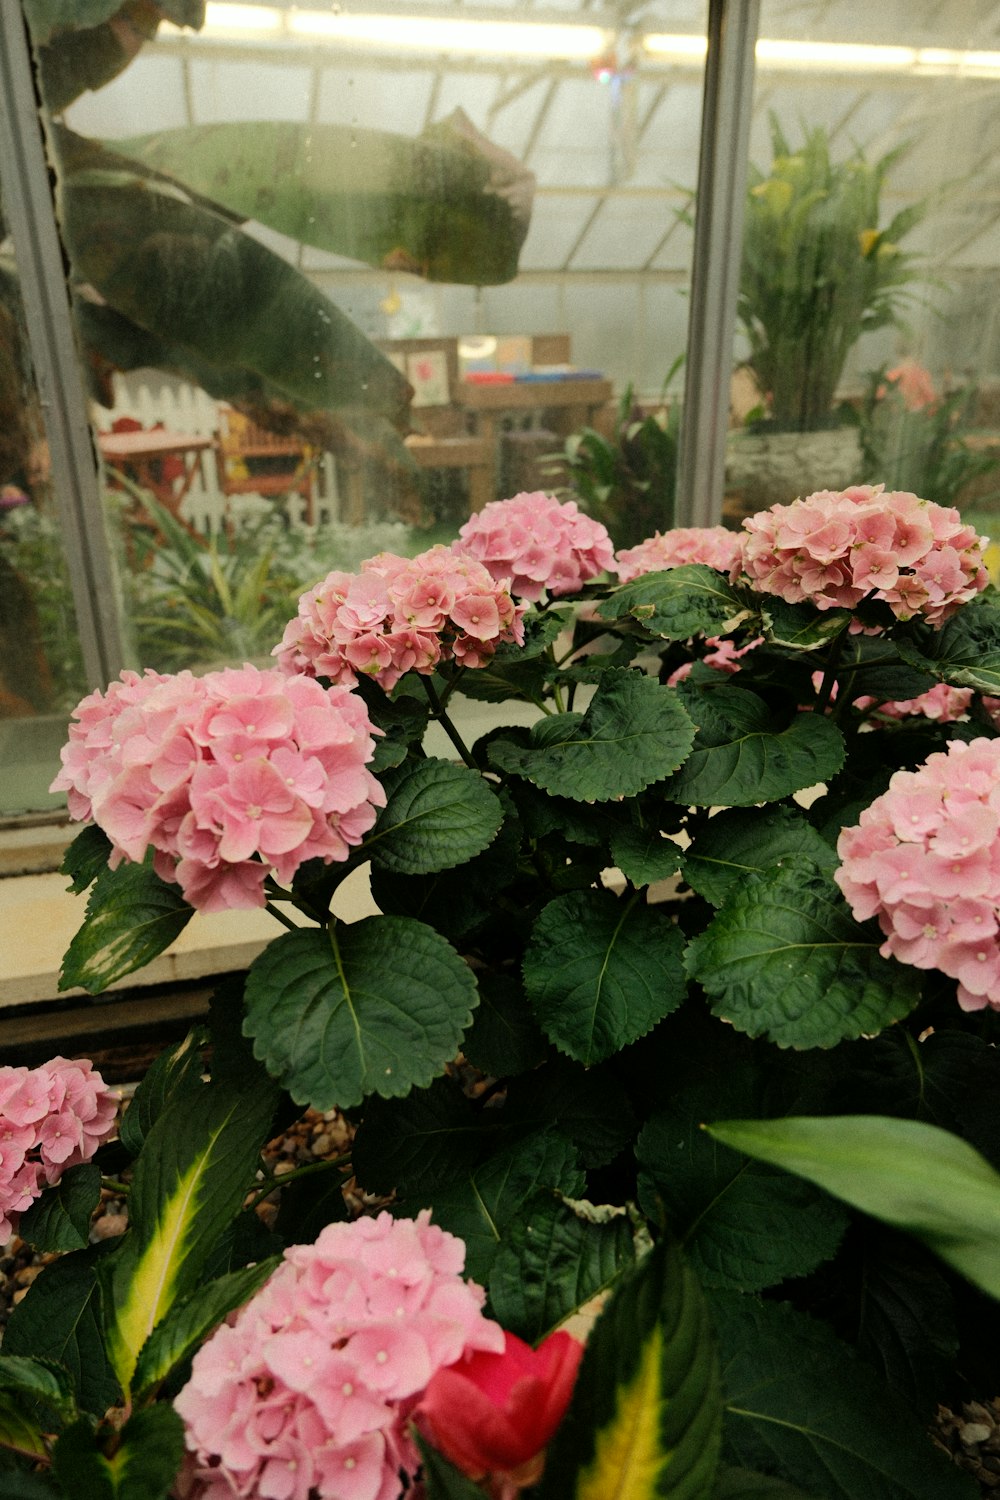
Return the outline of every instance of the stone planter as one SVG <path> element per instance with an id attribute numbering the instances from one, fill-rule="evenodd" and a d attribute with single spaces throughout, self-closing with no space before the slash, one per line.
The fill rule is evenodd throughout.
<path id="1" fill-rule="evenodd" d="M 736 530 L 744 518 L 777 503 L 786 504 L 820 489 L 840 490 L 862 480 L 862 456 L 857 428 L 848 426 L 807 432 L 763 432 L 737 431 L 730 434 L 727 444 L 723 520 Z"/>

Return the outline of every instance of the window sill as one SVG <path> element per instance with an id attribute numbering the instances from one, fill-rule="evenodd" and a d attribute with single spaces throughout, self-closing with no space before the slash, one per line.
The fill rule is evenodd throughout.
<path id="1" fill-rule="evenodd" d="M 62 958 L 84 915 L 85 897 L 68 897 L 66 876 L 56 873 L 19 875 L 0 881 L 0 926 L 9 936 L 0 947 L 0 1009 L 86 993 L 79 989 L 57 990 Z M 210 915 L 196 914 L 174 943 L 138 973 L 130 974 L 110 987 L 108 992 L 189 981 L 245 968 L 281 930 L 275 920 L 264 911 L 229 911 Z M 334 912 L 347 922 L 375 913 L 366 866 L 350 874 L 334 895 Z"/>

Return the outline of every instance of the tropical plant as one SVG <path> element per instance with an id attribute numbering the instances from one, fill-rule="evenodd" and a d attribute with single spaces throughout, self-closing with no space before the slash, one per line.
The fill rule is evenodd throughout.
<path id="1" fill-rule="evenodd" d="M 11 618 L 5 620 L 5 657 L 2 678 L 9 691 L 19 663 L 21 712 L 68 712 L 79 699 L 86 680 L 62 535 L 58 524 L 46 513 L 27 503 L 0 515 L 0 543 L 3 549 L 3 596 Z"/>
<path id="2" fill-rule="evenodd" d="M 657 528 L 669 529 L 673 523 L 680 422 L 679 402 L 665 400 L 667 384 L 680 365 L 680 359 L 671 368 L 656 408 L 644 413 L 636 403 L 633 385 L 629 384 L 621 397 L 612 433 L 608 436 L 589 427 L 568 436 L 562 452 L 544 456 L 541 470 L 554 479 L 569 478 L 564 492 L 576 497 L 588 513 L 606 526 L 617 548 L 635 545 Z"/>
<path id="3" fill-rule="evenodd" d="M 900 249 L 900 243 L 928 212 L 926 200 L 911 204 L 880 227 L 882 193 L 891 169 L 908 147 L 900 146 L 871 163 L 859 147 L 842 161 L 832 160 L 830 139 L 822 125 L 806 128 L 802 145 L 793 151 L 776 117 L 771 114 L 772 162 L 768 173 L 750 165 L 737 314 L 750 349 L 747 361 L 762 394 L 766 418 L 778 429 L 798 431 L 836 424 L 835 394 L 849 352 L 862 334 L 896 323 L 918 273 L 916 258 Z"/>
<path id="4" fill-rule="evenodd" d="M 917 385 L 913 363 L 905 363 L 889 370 L 881 369 L 870 374 L 858 416 L 865 475 L 879 474 L 890 489 L 914 492 L 938 503 L 949 503 L 972 482 L 997 473 L 1000 463 L 995 456 L 970 448 L 965 437 L 978 400 L 978 390 L 968 385 L 939 396 L 928 377 Z M 979 493 L 977 501 L 989 498 Z"/>
<path id="5" fill-rule="evenodd" d="M 350 127 L 260 123 L 191 128 L 117 145 L 83 139 L 57 120 L 74 98 L 117 77 L 164 20 L 196 29 L 204 23 L 204 0 L 97 0 L 71 7 L 59 0 L 25 0 L 57 172 L 58 204 L 69 255 L 78 322 L 97 399 L 109 401 L 109 372 L 151 366 L 178 374 L 216 396 L 247 407 L 265 424 L 297 418 L 327 447 L 362 443 L 378 454 L 406 458 L 397 434 L 407 430 L 409 387 L 397 370 L 309 279 L 240 228 L 251 217 L 309 244 L 442 280 L 487 284 L 512 278 L 528 223 L 532 180 L 512 157 L 488 143 L 462 115 L 432 126 L 416 139 Z"/>
<path id="6" fill-rule="evenodd" d="M 60 981 L 96 993 L 142 967 L 207 908 L 264 905 L 282 930 L 243 975 L 219 986 L 208 1025 L 155 1063 L 125 1115 L 119 1141 L 96 1148 L 102 1113 L 38 1102 L 71 1097 L 51 1076 L 0 1078 L 0 1209 L 28 1242 L 58 1253 L 11 1314 L 0 1364 L 0 1498 L 121 1497 L 412 1494 L 397 1464 L 434 1500 L 603 1500 L 611 1494 L 684 1500 L 972 1500 L 974 1484 L 932 1450 L 925 1428 L 936 1407 L 995 1393 L 1000 1286 L 999 842 L 1000 595 L 987 586 L 975 537 L 955 512 L 873 487 L 776 506 L 733 533 L 684 531 L 684 565 L 669 567 L 670 534 L 655 541 L 661 568 L 610 586 L 611 545 L 595 522 L 544 497 L 502 503 L 466 524 L 459 542 L 410 560 L 382 555 L 303 594 L 273 670 L 123 679 L 81 706 L 60 780 L 85 826 L 64 869 L 89 902 Z M 260 1168 L 260 1150 L 309 1105 L 347 1110 L 357 1130 L 346 1156 L 277 1179 Z M 596 1294 L 609 1291 L 564 1415 L 576 1354 L 547 1335 Z M 86 1244 L 103 1171 L 129 1199 L 129 1226 L 114 1239 Z M 368 866 L 378 912 L 354 922 L 332 915 L 343 878 Z M 512 708 L 472 743 L 462 729 L 464 699 Z M 495 1321 L 538 1353 L 483 1325 L 466 1282 L 429 1290 L 463 1268 Z M 347 1171 L 384 1213 L 356 1216 L 342 1190 Z M 425 753 L 429 721 L 451 738 L 454 760 Z M 255 1208 L 282 1183 L 280 1208 L 265 1227 Z M 82 1153 L 61 1173 L 66 1131 Z"/>

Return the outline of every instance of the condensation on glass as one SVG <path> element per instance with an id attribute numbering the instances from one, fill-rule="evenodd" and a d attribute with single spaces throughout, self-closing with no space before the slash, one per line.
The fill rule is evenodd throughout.
<path id="1" fill-rule="evenodd" d="M 58 750 L 65 738 L 68 713 L 86 689 L 66 559 L 52 491 L 42 413 L 32 369 L 15 257 L 4 219 L 0 181 L 0 817 L 58 806 L 61 800 L 46 791 L 58 764 Z"/>

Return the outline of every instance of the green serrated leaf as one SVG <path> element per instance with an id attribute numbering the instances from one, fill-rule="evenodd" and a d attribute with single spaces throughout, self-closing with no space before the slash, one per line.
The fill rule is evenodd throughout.
<path id="1" fill-rule="evenodd" d="M 184 1432 L 182 1420 L 168 1403 L 162 1403 L 141 1408 L 133 1412 L 106 1451 L 101 1434 L 95 1433 L 88 1423 L 80 1422 L 69 1428 L 59 1439 L 53 1452 L 53 1470 L 56 1478 L 73 1500 L 169 1500 L 184 1452 Z"/>
<path id="2" fill-rule="evenodd" d="M 100 1202 L 101 1173 L 97 1165 L 89 1161 L 65 1172 L 56 1185 L 45 1190 L 22 1216 L 19 1225 L 19 1235 L 40 1251 L 69 1251 L 83 1248 L 88 1244 L 91 1215 Z"/>
<path id="3" fill-rule="evenodd" d="M 715 1293 L 710 1301 L 719 1341 L 725 1387 L 727 1460 L 751 1469 L 762 1467 L 826 1500 L 974 1500 L 976 1486 L 932 1446 L 920 1423 L 888 1393 L 876 1375 L 824 1326 L 784 1303 L 767 1303 L 735 1293 Z"/>
<path id="4" fill-rule="evenodd" d="M 995 591 L 991 590 L 970 601 L 938 630 L 916 627 L 912 639 L 901 633 L 896 643 L 900 654 L 914 667 L 930 672 L 938 678 L 956 686 L 965 686 L 990 695 L 1000 694 L 1000 609 Z"/>
<path id="5" fill-rule="evenodd" d="M 254 1038 L 254 1051 L 297 1102 L 321 1109 L 354 1107 L 369 1093 L 396 1098 L 429 1083 L 456 1054 L 478 997 L 473 973 L 444 938 L 424 924 L 404 917 L 371 917 L 350 925 L 334 924 L 329 931 L 291 931 L 277 938 L 252 965 L 247 978 L 245 1032 Z"/>
<path id="6" fill-rule="evenodd" d="M 70 892 L 74 894 L 80 894 L 87 889 L 107 865 L 112 846 L 109 838 L 98 825 L 90 824 L 83 827 L 65 851 L 59 872 L 71 878 Z"/>
<path id="7" fill-rule="evenodd" d="M 804 813 L 792 808 L 775 807 L 766 809 L 724 811 L 714 817 L 680 856 L 683 879 L 715 907 L 722 906 L 752 872 L 760 873 L 778 866 L 790 855 L 803 855 L 820 867 L 832 872 L 838 862 L 834 851 L 808 821 Z"/>
<path id="8" fill-rule="evenodd" d="M 242 1305 L 260 1288 L 280 1262 L 280 1257 L 274 1256 L 252 1266 L 242 1268 L 216 1279 L 176 1302 L 165 1317 L 152 1331 L 139 1352 L 133 1379 L 133 1388 L 140 1398 L 145 1397 L 197 1348 L 229 1313 Z"/>
<path id="9" fill-rule="evenodd" d="M 0 1397 L 0 1449 L 9 1449 L 34 1459 L 46 1459 L 48 1451 L 44 1433 L 29 1404 L 10 1392 L 1 1392 Z"/>
<path id="10" fill-rule="evenodd" d="M 520 646 L 512 642 L 501 643 L 491 660 L 495 663 L 504 664 L 530 660 L 538 657 L 555 643 L 561 633 L 572 626 L 574 609 L 566 606 L 552 605 L 543 610 L 529 608 L 523 617 L 524 641 Z M 464 692 L 470 679 L 478 676 L 480 668 L 462 675 L 460 690 Z"/>
<path id="11" fill-rule="evenodd" d="M 399 765 L 405 760 L 411 746 L 420 744 L 426 732 L 430 710 L 426 696 L 416 697 L 404 691 L 390 696 L 363 673 L 353 689 L 364 699 L 371 723 L 384 731 L 375 741 L 375 752 L 369 768 L 376 774 Z"/>
<path id="12" fill-rule="evenodd" d="M 694 727 L 675 690 L 629 669 L 607 671 L 585 715 L 567 714 L 551 716 L 532 728 L 530 743 L 525 748 L 506 738 L 490 744 L 490 761 L 500 769 L 522 776 L 551 793 L 582 801 L 609 801 L 635 794 L 672 773 L 686 758 L 694 739 Z"/>
<path id="13" fill-rule="evenodd" d="M 747 877 L 705 931 L 690 942 L 684 958 L 688 974 L 700 983 L 711 999 L 713 1012 L 751 1036 L 765 1035 L 782 1047 L 831 1047 L 842 1039 L 872 1034 L 908 1014 L 920 997 L 919 973 L 880 955 L 881 935 L 873 923 L 857 924 L 828 873 L 801 856 L 790 856 L 779 868 Z"/>
<path id="14" fill-rule="evenodd" d="M 497 703 L 513 701 L 538 704 L 544 696 L 548 668 L 544 660 L 536 658 L 525 662 L 498 663 L 493 660 L 483 667 L 470 672 L 462 681 L 461 690 L 463 696 L 478 701 Z"/>
<path id="15" fill-rule="evenodd" d="M 182 1093 L 192 1095 L 200 1088 L 203 1063 L 200 1049 L 208 1038 L 205 1029 L 199 1028 L 190 1031 L 180 1043 L 160 1054 L 143 1077 L 122 1118 L 119 1135 L 122 1144 L 132 1157 L 137 1155 L 151 1127 L 169 1101 Z"/>
<path id="16" fill-rule="evenodd" d="M 863 1320 L 858 1337 L 858 1351 L 882 1377 L 886 1385 L 920 1416 L 933 1412 L 955 1369 L 962 1342 L 957 1325 L 956 1302 L 951 1276 L 917 1240 L 873 1221 L 855 1220 L 854 1252 L 857 1275 L 863 1288 Z"/>
<path id="17" fill-rule="evenodd" d="M 512 643 L 502 645 L 490 660 L 481 667 L 462 672 L 456 688 L 463 696 L 478 701 L 492 702 L 519 701 L 538 705 L 545 695 L 545 680 L 553 670 L 551 661 L 540 653 L 558 634 L 565 624 L 558 617 L 548 622 L 548 629 L 537 633 L 534 639 L 526 635 L 525 648 L 520 648 Z"/>
<path id="18" fill-rule="evenodd" d="M 128 1389 L 142 1345 L 178 1299 L 194 1291 L 216 1243 L 241 1206 L 268 1134 L 278 1094 L 251 1072 L 240 1088 L 231 1082 L 202 1085 L 200 1097 L 175 1096 L 150 1129 L 136 1163 L 129 1203 L 129 1229 L 100 1270 L 107 1291 L 108 1349 L 120 1382 Z"/>
<path id="19" fill-rule="evenodd" d="M 76 1416 L 76 1403 L 73 1383 L 67 1368 L 50 1360 L 6 1353 L 0 1356 L 0 1391 L 23 1396 L 42 1403 L 62 1420 Z"/>
<path id="20" fill-rule="evenodd" d="M 589 1336 L 569 1409 L 550 1446 L 538 1500 L 647 1500 L 654 1495 L 673 1500 L 705 1500 L 711 1493 L 719 1456 L 722 1414 L 717 1353 L 707 1310 L 695 1277 L 675 1247 L 661 1243 L 616 1289 Z"/>
<path id="21" fill-rule="evenodd" d="M 533 1199 L 509 1225 L 492 1265 L 488 1286 L 492 1312 L 504 1328 L 535 1345 L 598 1294 L 608 1289 L 634 1261 L 632 1226 L 623 1210 L 604 1222 L 593 1222 L 562 1197 L 549 1193 Z"/>
<path id="22" fill-rule="evenodd" d="M 785 1481 L 768 1475 L 753 1473 L 746 1469 L 723 1466 L 718 1474 L 711 1500 L 816 1500 L 816 1496 L 811 1496 L 797 1486 L 789 1484 Z"/>
<path id="23" fill-rule="evenodd" d="M 452 868 L 480 854 L 495 838 L 503 820 L 503 808 L 497 796 L 478 773 L 443 760 L 425 759 L 385 777 L 388 800 L 364 846 L 374 865 L 402 874 L 421 875 Z"/>
<path id="24" fill-rule="evenodd" d="M 875 1116 L 846 1116 L 755 1121 L 725 1121 L 706 1127 L 713 1136 L 747 1154 L 808 1179 L 862 1211 L 919 1237 L 931 1250 L 992 1296 L 1000 1298 L 1000 1175 L 978 1152 L 958 1137 L 926 1123 Z"/>
<path id="25" fill-rule="evenodd" d="M 345 1221 L 353 1216 L 343 1193 L 346 1175 L 342 1168 L 329 1163 L 329 1169 L 293 1181 L 282 1187 L 277 1215 L 274 1221 L 274 1232 L 281 1244 L 311 1244 L 328 1224 Z"/>
<path id="26" fill-rule="evenodd" d="M 506 1231 L 521 1209 L 542 1190 L 556 1190 L 572 1198 L 583 1194 L 585 1182 L 574 1147 L 555 1134 L 538 1134 L 525 1140 L 499 1150 L 466 1173 L 454 1175 L 452 1182 L 438 1186 L 432 1193 L 414 1193 L 399 1212 L 413 1218 L 422 1208 L 431 1207 L 435 1223 L 462 1239 L 466 1245 L 465 1275 L 485 1286 L 490 1270 Z"/>
<path id="27" fill-rule="evenodd" d="M 764 636 L 768 643 L 796 650 L 811 651 L 827 645 L 847 628 L 854 616 L 850 610 L 837 609 L 820 611 L 810 604 L 791 604 L 773 596 L 762 596 L 759 608 Z"/>
<path id="28" fill-rule="evenodd" d="M 182 898 L 178 887 L 163 882 L 147 864 L 126 864 L 113 871 L 105 869 L 98 875 L 88 901 L 85 919 L 66 952 L 59 981 L 59 990 L 79 986 L 91 993 L 100 993 L 116 980 L 146 965 L 157 956 L 179 935 L 193 914 L 193 908 Z"/>
<path id="29" fill-rule="evenodd" d="M 882 1036 L 861 1045 L 837 1094 L 843 1102 L 842 1113 L 881 1114 L 919 1118 L 962 1137 L 1000 1170 L 1000 1119 L 993 1103 L 1000 1094 L 1000 1050 L 984 1039 L 960 1030 L 949 1030 L 942 1026 L 922 1036 L 918 1044 L 900 1028 L 892 1028 Z"/>
<path id="30" fill-rule="evenodd" d="M 13 1308 L 4 1336 L 4 1354 L 42 1358 L 68 1369 L 80 1408 L 98 1417 L 122 1398 L 120 1388 L 105 1351 L 101 1288 L 97 1278 L 96 1263 L 108 1256 L 110 1246 L 106 1243 L 68 1254 L 47 1266 L 30 1287 L 23 1301 Z"/>
<path id="31" fill-rule="evenodd" d="M 617 589 L 596 608 L 598 616 L 606 620 L 633 618 L 652 634 L 666 639 L 685 640 L 697 635 L 715 636 L 728 634 L 751 616 L 752 611 L 719 572 L 700 564 L 691 564 L 668 570 L 647 574 Z"/>
<path id="32" fill-rule="evenodd" d="M 636 1130 L 636 1120 L 628 1094 L 615 1070 L 614 1061 L 587 1069 L 562 1056 L 552 1056 L 543 1066 L 510 1081 L 502 1117 L 504 1124 L 520 1135 L 547 1129 L 556 1131 L 575 1146 L 585 1167 L 589 1170 L 606 1166 L 631 1144 Z"/>
<path id="33" fill-rule="evenodd" d="M 481 972 L 477 976 L 480 999 L 472 1024 L 463 1041 L 462 1050 L 468 1061 L 485 1073 L 500 1077 L 510 1077 L 528 1072 L 542 1062 L 549 1048 L 528 1005 L 523 987 L 514 976 Z"/>
<path id="34" fill-rule="evenodd" d="M 677 873 L 681 864 L 681 850 L 673 841 L 665 837 L 656 826 L 640 828 L 633 825 L 618 826 L 611 837 L 610 850 L 615 864 L 634 885 L 639 887 L 670 878 Z"/>
<path id="35" fill-rule="evenodd" d="M 789 1277 L 805 1275 L 834 1255 L 847 1227 L 847 1214 L 829 1196 L 772 1168 L 765 1168 L 737 1152 L 721 1149 L 708 1139 L 700 1123 L 733 1106 L 734 1097 L 744 1109 L 749 1102 L 745 1078 L 728 1074 L 723 1087 L 693 1089 L 674 1098 L 670 1107 L 654 1115 L 644 1126 L 637 1140 L 640 1204 L 650 1217 L 662 1217 L 670 1233 L 680 1240 L 703 1286 L 755 1291 L 778 1284 Z"/>
<path id="36" fill-rule="evenodd" d="M 372 1100 L 358 1129 L 352 1151 L 352 1163 L 360 1185 L 369 1192 L 386 1194 L 396 1188 L 404 1197 L 411 1193 L 425 1194 L 471 1168 L 481 1155 L 491 1130 L 495 1134 L 497 1125 L 475 1110 L 454 1079 L 436 1078 L 429 1088 L 412 1091 L 404 1100 Z"/>
<path id="37" fill-rule="evenodd" d="M 577 891 L 558 897 L 544 908 L 535 923 L 523 962 L 525 989 L 542 1030 L 561 1051 L 585 1065 L 601 1061 L 648 1032 L 660 1020 L 680 1005 L 686 993 L 682 962 L 683 934 L 659 910 L 605 891 Z"/>
<path id="38" fill-rule="evenodd" d="M 495 910 L 496 897 L 517 879 L 519 853 L 521 845 L 521 827 L 510 803 L 510 811 L 495 838 L 483 852 L 456 868 L 422 876 L 404 875 L 376 867 L 371 872 L 372 895 L 379 909 L 387 915 L 406 916 L 425 922 L 453 942 L 457 942 L 489 921 Z M 507 798 L 502 792 L 501 803 Z"/>
<path id="39" fill-rule="evenodd" d="M 659 789 L 666 798 L 685 805 L 734 807 L 779 800 L 794 792 L 826 780 L 840 770 L 845 754 L 843 736 L 831 720 L 813 713 L 797 713 L 785 728 L 775 729 L 773 712 L 763 700 L 743 687 L 681 687 L 686 709 L 699 727 L 692 750 L 679 771 Z"/>

